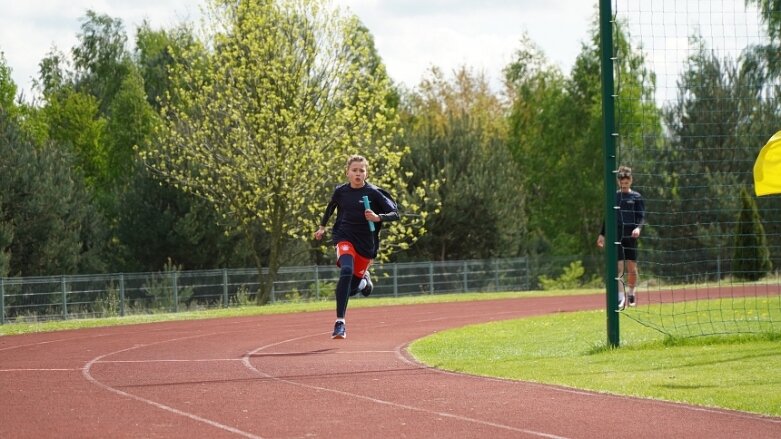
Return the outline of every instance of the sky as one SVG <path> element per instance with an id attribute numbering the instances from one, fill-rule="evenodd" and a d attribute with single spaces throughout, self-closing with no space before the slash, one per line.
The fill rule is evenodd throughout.
<path id="1" fill-rule="evenodd" d="M 465 65 L 486 76 L 493 85 L 501 84 L 502 70 L 510 61 L 525 31 L 544 50 L 550 61 L 568 71 L 580 50 L 580 43 L 587 38 L 596 3 L 586 0 L 333 0 L 334 5 L 346 7 L 358 16 L 374 36 L 377 49 L 394 81 L 413 88 L 433 65 L 448 73 Z M 198 21 L 203 0 L 0 0 L 0 47 L 10 68 L 14 82 L 29 98 L 33 77 L 37 76 L 39 63 L 53 47 L 67 54 L 76 43 L 82 21 L 88 9 L 122 20 L 131 43 L 136 28 L 145 19 L 155 28 L 171 28 L 182 21 Z"/>
<path id="2" fill-rule="evenodd" d="M 583 43 L 587 41 L 597 13 L 597 0 L 331 0 L 334 5 L 345 7 L 357 15 L 374 36 L 376 47 L 394 81 L 413 89 L 434 65 L 449 74 L 463 65 L 484 74 L 495 89 L 500 89 L 503 68 L 511 61 L 525 32 L 541 48 L 549 61 L 568 75 Z M 0 0 L 0 49 L 12 71 L 13 80 L 29 100 L 33 77 L 37 76 L 39 63 L 53 47 L 66 54 L 77 44 L 77 34 L 88 9 L 122 20 L 131 45 L 137 28 L 146 19 L 153 28 L 171 28 L 184 21 L 197 22 L 204 0 Z M 669 90 L 674 90 L 677 70 L 687 53 L 687 36 L 698 28 L 716 44 L 732 44 L 733 39 L 724 35 L 747 35 L 746 42 L 756 33 L 757 19 L 755 12 L 745 13 L 743 0 L 622 0 L 617 3 L 636 17 L 632 25 L 636 33 L 645 37 L 644 47 L 652 50 L 647 59 Z"/>

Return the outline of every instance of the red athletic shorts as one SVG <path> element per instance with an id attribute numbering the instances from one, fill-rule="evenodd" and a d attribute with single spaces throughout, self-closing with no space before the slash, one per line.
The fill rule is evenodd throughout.
<path id="1" fill-rule="evenodd" d="M 353 256 L 354 262 L 353 275 L 357 277 L 362 278 L 372 262 L 372 260 L 364 257 L 357 253 L 351 243 L 347 241 L 341 241 L 336 245 L 337 259 L 337 266 L 340 266 L 338 261 L 341 256 L 348 254 Z"/>

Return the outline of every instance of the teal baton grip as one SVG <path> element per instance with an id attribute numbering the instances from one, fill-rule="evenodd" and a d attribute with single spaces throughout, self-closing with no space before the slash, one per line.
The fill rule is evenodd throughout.
<path id="1" fill-rule="evenodd" d="M 370 202 L 368 198 L 369 197 L 365 195 L 362 197 L 365 210 L 370 210 Z M 370 231 L 374 232 L 375 230 L 375 226 L 374 222 L 370 221 L 368 221 Z"/>

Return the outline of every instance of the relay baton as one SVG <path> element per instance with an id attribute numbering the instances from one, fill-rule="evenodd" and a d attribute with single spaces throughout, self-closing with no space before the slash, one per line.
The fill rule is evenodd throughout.
<path id="1" fill-rule="evenodd" d="M 368 198 L 369 197 L 365 195 L 362 197 L 365 210 L 370 210 L 370 202 Z M 374 222 L 366 220 L 368 221 L 370 231 L 374 232 L 375 230 L 375 226 Z"/>

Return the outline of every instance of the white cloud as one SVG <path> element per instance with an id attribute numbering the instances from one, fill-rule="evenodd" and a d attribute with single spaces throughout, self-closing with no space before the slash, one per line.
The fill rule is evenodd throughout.
<path id="1" fill-rule="evenodd" d="M 122 20 L 131 46 L 135 30 L 146 18 L 155 27 L 172 27 L 184 21 L 191 21 L 198 16 L 199 6 L 191 1 L 185 0 L 71 0 L 34 0 L 30 1 L 12 0 L 1 0 L 0 9 L 4 12 L 0 16 L 0 49 L 4 54 L 7 63 L 12 70 L 12 75 L 15 82 L 28 99 L 31 95 L 32 79 L 37 77 L 40 61 L 54 48 L 64 53 L 68 54 L 73 46 L 77 44 L 82 22 L 88 10 Z M 13 8 L 9 5 L 13 1 Z"/>
<path id="2" fill-rule="evenodd" d="M 337 4 L 348 7 L 361 19 L 374 35 L 377 48 L 394 79 L 411 87 L 419 83 L 431 66 L 438 66 L 446 73 L 465 65 L 485 74 L 495 84 L 501 83 L 501 71 L 512 59 L 524 32 L 543 49 L 550 60 L 566 71 L 571 67 L 580 49 L 580 42 L 586 40 L 595 9 L 591 2 L 582 0 L 534 1 L 488 0 L 481 2 L 468 1 L 360 0 L 336 0 Z"/>
<path id="3" fill-rule="evenodd" d="M 581 49 L 581 44 L 589 40 L 596 13 L 596 0 L 382 0 L 332 0 L 334 5 L 347 7 L 354 12 L 374 35 L 377 48 L 393 80 L 414 88 L 433 65 L 448 73 L 464 65 L 485 74 L 494 86 L 501 83 L 501 71 L 510 62 L 524 32 L 542 49 L 549 60 L 568 73 Z M 66 54 L 76 44 L 81 22 L 88 9 L 123 20 L 132 47 L 135 28 L 146 18 L 153 27 L 171 28 L 184 21 L 197 21 L 204 0 L 0 0 L 0 48 L 13 72 L 14 81 L 29 94 L 32 77 L 36 76 L 39 63 L 54 45 Z M 750 36 L 757 33 L 740 20 L 752 21 L 752 13 L 744 14 L 743 2 L 709 2 L 700 0 L 623 0 L 618 5 L 625 10 L 638 9 L 638 21 L 634 29 L 645 37 L 645 48 L 655 50 L 648 58 L 661 77 L 666 74 L 673 86 L 680 65 L 689 49 L 685 39 L 697 25 L 712 33 L 716 26 L 733 22 L 738 38 L 742 29 L 749 29 Z M 690 12 L 683 21 L 666 26 L 671 15 L 676 19 L 679 10 Z M 732 39 L 714 38 L 714 44 L 730 43 Z M 706 4 L 718 9 L 703 9 Z"/>
<path id="4" fill-rule="evenodd" d="M 501 69 L 510 61 L 524 30 L 542 46 L 554 62 L 565 68 L 571 65 L 579 49 L 579 41 L 585 38 L 593 8 L 586 0 L 523 1 L 505 0 L 486 0 L 482 2 L 466 0 L 332 0 L 335 5 L 348 7 L 359 16 L 375 37 L 378 50 L 394 80 L 412 87 L 419 82 L 431 66 L 437 66 L 447 73 L 463 65 L 484 73 L 495 82 L 500 82 Z M 0 18 L 0 47 L 13 71 L 13 78 L 28 96 L 33 77 L 37 76 L 38 64 L 53 46 L 66 53 L 76 44 L 81 22 L 88 9 L 123 20 L 131 45 L 134 29 L 146 18 L 155 27 L 172 27 L 181 22 L 197 20 L 202 3 L 185 0 L 31 0 L 0 0 L 14 3 L 13 7 L 2 5 L 3 14 Z"/>

